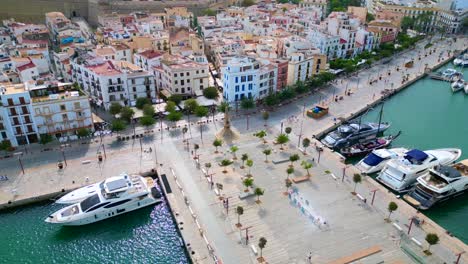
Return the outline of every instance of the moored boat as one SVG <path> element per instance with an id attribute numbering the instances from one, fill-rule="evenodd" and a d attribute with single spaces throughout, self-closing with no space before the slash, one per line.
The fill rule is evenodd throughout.
<path id="1" fill-rule="evenodd" d="M 49 223 L 72 226 L 89 224 L 119 215 L 160 202 L 162 198 L 153 181 L 151 178 L 144 178 L 138 175 L 126 176 L 122 177 L 113 177 L 99 184 L 100 190 L 93 193 L 93 194 L 78 202 L 65 207 L 48 216 L 45 221 Z M 89 186 L 81 188 L 86 190 Z"/>
<path id="2" fill-rule="evenodd" d="M 460 79 L 456 81 L 451 83 L 451 86 L 452 92 L 457 92 L 464 89 L 465 83 L 466 82 L 462 79 Z"/>
<path id="3" fill-rule="evenodd" d="M 365 124 L 353 123 L 349 124 L 340 126 L 334 131 L 329 133 L 321 142 L 325 145 L 330 148 L 340 148 L 346 145 L 352 144 L 356 142 L 357 140 L 371 136 L 374 136 L 381 132 L 385 131 L 391 125 L 388 123 L 368 123 L 363 123 Z"/>
<path id="4" fill-rule="evenodd" d="M 402 157 L 409 150 L 405 148 L 393 148 L 391 149 L 380 149 L 374 150 L 364 158 L 357 163 L 356 166 L 362 173 L 366 174 L 370 174 L 378 172 L 383 169 L 386 163 L 392 159 Z"/>
<path id="5" fill-rule="evenodd" d="M 441 202 L 462 194 L 468 190 L 468 159 L 466 159 L 450 166 L 438 166 L 428 171 L 428 173 L 422 176 L 417 179 L 418 183 L 416 185 L 404 198 L 408 202 L 419 209 L 425 210 L 428 209 L 437 203 Z"/>
<path id="6" fill-rule="evenodd" d="M 445 149 L 440 149 L 424 151 L 416 149 L 411 150 L 405 154 L 405 156 L 401 158 L 390 160 L 379 174 L 376 179 L 383 184 L 393 190 L 399 193 L 406 192 L 413 186 L 418 177 L 426 173 L 431 168 L 438 165 L 447 165 L 456 161 L 461 155 L 461 150 L 454 148 L 447 148 Z"/>
<path id="7" fill-rule="evenodd" d="M 362 156 L 371 152 L 374 150 L 388 147 L 392 142 L 394 140 L 401 134 L 401 130 L 398 134 L 390 136 L 381 137 L 373 138 L 369 140 L 355 144 L 349 147 L 345 147 L 341 149 L 340 148 L 340 153 L 346 157 Z"/>

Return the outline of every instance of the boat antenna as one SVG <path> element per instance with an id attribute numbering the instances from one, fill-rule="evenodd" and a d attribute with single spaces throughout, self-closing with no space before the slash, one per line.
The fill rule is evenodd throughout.
<path id="1" fill-rule="evenodd" d="M 380 109 L 379 119 L 377 132 L 375 137 L 377 140 L 378 135 L 380 131 L 380 129 L 382 118 L 384 103 L 382 103 L 381 110 Z"/>

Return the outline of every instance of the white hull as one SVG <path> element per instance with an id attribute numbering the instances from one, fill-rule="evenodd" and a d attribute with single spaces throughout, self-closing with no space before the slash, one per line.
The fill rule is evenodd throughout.
<path id="1" fill-rule="evenodd" d="M 104 220 L 113 217 L 120 215 L 142 208 L 161 202 L 161 199 L 154 199 L 149 193 L 145 199 L 132 201 L 131 203 L 126 203 L 122 205 L 107 209 L 103 208 L 95 212 L 84 213 L 69 219 L 71 220 L 64 219 L 58 222 L 56 218 L 47 218 L 46 222 L 52 223 L 65 226 L 77 226 L 89 224 Z M 54 215 L 60 213 L 63 209 L 54 214 Z"/>
<path id="2" fill-rule="evenodd" d="M 464 90 L 465 94 L 468 94 L 468 82 L 466 85 L 465 83 Z"/>
<path id="3" fill-rule="evenodd" d="M 425 151 L 427 153 L 437 158 L 437 160 L 418 165 L 402 165 L 399 160 L 393 160 L 387 164 L 376 179 L 389 188 L 399 193 L 406 192 L 416 183 L 417 178 L 425 174 L 431 168 L 437 165 L 448 165 L 454 163 L 461 155 L 461 149 L 441 149 Z M 400 173 L 399 177 L 394 173 Z"/>
<path id="4" fill-rule="evenodd" d="M 74 204 L 80 202 L 96 193 L 99 189 L 99 184 L 101 183 L 96 183 L 91 185 L 80 188 L 69 193 L 63 196 L 54 203 L 63 204 Z"/>
<path id="5" fill-rule="evenodd" d="M 366 158 L 363 159 L 356 164 L 356 166 L 362 173 L 366 174 L 370 174 L 375 173 L 381 171 L 388 162 L 392 159 L 398 157 L 402 157 L 408 150 L 405 148 L 395 148 L 387 150 L 394 153 L 392 156 L 385 159 L 380 162 L 379 164 L 372 166 L 369 165 L 364 162 Z M 373 151 L 373 153 L 377 153 L 381 150 L 376 150 L 378 151 Z"/>

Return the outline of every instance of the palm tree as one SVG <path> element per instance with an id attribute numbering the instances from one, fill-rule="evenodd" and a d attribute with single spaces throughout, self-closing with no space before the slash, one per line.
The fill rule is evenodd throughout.
<path id="1" fill-rule="evenodd" d="M 356 193 L 356 190 L 357 184 L 361 182 L 362 180 L 362 178 L 360 174 L 356 173 L 355 175 L 354 173 L 353 180 L 353 181 L 355 184 L 353 193 Z"/>
<path id="2" fill-rule="evenodd" d="M 236 211 L 236 212 L 238 216 L 238 223 L 236 225 L 237 227 L 241 227 L 243 225 L 240 222 L 240 217 L 244 212 L 244 208 L 241 206 L 237 206 Z"/>
<path id="3" fill-rule="evenodd" d="M 310 176 L 309 169 L 310 169 L 313 167 L 312 163 L 305 161 L 303 161 L 302 160 L 301 165 L 307 172 L 307 176 L 311 177 Z"/>
<path id="4" fill-rule="evenodd" d="M 210 167 L 211 169 L 212 164 L 208 162 L 209 163 L 205 163 L 206 173 L 208 176 L 209 172 Z"/>
<path id="5" fill-rule="evenodd" d="M 288 176 L 287 177 L 288 180 L 290 176 L 290 174 L 294 173 L 294 168 L 292 167 L 288 167 L 288 169 L 286 171 Z"/>
<path id="6" fill-rule="evenodd" d="M 286 192 L 283 194 L 287 195 L 290 187 L 291 187 L 292 183 L 292 181 L 288 178 L 289 179 L 285 179 Z"/>
<path id="7" fill-rule="evenodd" d="M 235 146 L 231 146 L 230 150 L 233 156 L 233 160 L 237 160 L 236 152 L 240 149 L 238 147 L 234 145 Z"/>
<path id="8" fill-rule="evenodd" d="M 223 159 L 220 164 L 224 169 L 223 168 L 223 173 L 227 173 L 227 168 L 225 168 L 233 163 L 232 161 L 227 159 Z"/>
<path id="9" fill-rule="evenodd" d="M 289 137 L 285 134 L 281 134 L 277 136 L 276 141 L 277 143 L 281 145 L 281 148 L 279 149 L 283 150 L 283 145 L 287 143 L 288 141 L 289 143 Z"/>
<path id="10" fill-rule="evenodd" d="M 223 142 L 221 139 L 215 139 L 213 142 L 213 147 L 214 145 L 216 149 L 215 153 L 218 153 L 218 147 L 222 146 Z"/>
<path id="11" fill-rule="evenodd" d="M 428 233 L 425 238 L 426 241 L 429 245 L 426 251 L 424 252 L 428 255 L 430 255 L 431 254 L 430 249 L 431 246 L 437 244 L 439 242 L 439 238 L 437 234 L 433 233 Z"/>
<path id="12" fill-rule="evenodd" d="M 293 163 L 299 160 L 300 158 L 298 154 L 292 154 L 294 155 L 290 155 L 289 159 L 291 163 L 290 166 L 293 167 Z"/>
<path id="13" fill-rule="evenodd" d="M 392 213 L 398 209 L 398 205 L 394 202 L 393 201 L 389 203 L 388 206 L 389 216 L 388 214 L 387 220 L 390 220 L 390 217 Z"/>
<path id="14" fill-rule="evenodd" d="M 241 157 L 242 163 L 241 169 L 244 169 L 245 161 L 247 161 L 249 158 L 248 154 L 244 153 Z"/>
<path id="15" fill-rule="evenodd" d="M 254 179 L 252 178 L 245 178 L 243 181 L 243 185 L 247 188 L 243 191 L 246 192 L 248 192 L 250 187 L 254 184 L 253 183 Z"/>
<path id="16" fill-rule="evenodd" d="M 261 251 L 260 254 L 261 252 L 259 260 L 261 262 L 263 262 L 263 257 L 262 252 L 265 247 L 267 243 L 267 241 L 264 237 L 260 237 L 258 245 Z"/>
<path id="17" fill-rule="evenodd" d="M 302 145 L 304 149 L 304 153 L 306 153 L 307 146 L 308 148 L 311 142 L 309 138 L 304 138 L 302 142 Z"/>
<path id="18" fill-rule="evenodd" d="M 265 142 L 266 144 L 266 140 L 264 139 L 267 135 L 267 134 L 265 130 L 261 130 L 254 134 L 254 136 L 255 136 L 262 140 L 264 144 Z"/>
<path id="19" fill-rule="evenodd" d="M 246 162 L 246 164 L 249 168 L 249 170 L 247 176 L 249 177 L 253 176 L 251 174 L 251 168 L 253 165 L 253 161 L 252 159 L 248 159 Z"/>
<path id="20" fill-rule="evenodd" d="M 257 201 L 255 202 L 259 203 L 261 202 L 260 200 L 260 196 L 264 195 L 264 190 L 261 190 L 263 189 L 257 187 L 254 191 L 254 192 L 257 197 Z"/>
<path id="21" fill-rule="evenodd" d="M 265 156 L 265 162 L 268 162 L 268 156 L 271 155 L 272 151 L 271 149 L 265 149 L 264 151 L 263 149 L 263 153 Z"/>
<path id="22" fill-rule="evenodd" d="M 197 155 L 197 150 L 199 149 L 199 145 L 198 144 L 194 144 L 194 146 L 195 158 Z"/>

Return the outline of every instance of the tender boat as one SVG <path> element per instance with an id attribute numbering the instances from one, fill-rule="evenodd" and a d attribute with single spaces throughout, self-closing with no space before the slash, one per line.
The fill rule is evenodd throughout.
<path id="1" fill-rule="evenodd" d="M 468 82 L 466 82 L 464 86 L 464 90 L 465 94 L 468 94 Z"/>
<path id="2" fill-rule="evenodd" d="M 100 189 L 89 196 L 50 215 L 44 221 L 55 224 L 75 226 L 89 224 L 145 207 L 162 201 L 161 195 L 151 178 L 144 178 L 138 175 L 131 176 L 125 175 L 122 177 L 112 177 L 99 184 Z M 77 193 L 82 194 L 86 193 L 85 190 L 89 190 L 90 185 L 82 188 Z M 81 198 L 72 198 L 77 200 L 82 198 L 86 195 L 81 195 Z"/>
<path id="3" fill-rule="evenodd" d="M 356 164 L 356 166 L 362 173 L 366 174 L 370 174 L 378 172 L 384 168 L 385 164 L 389 161 L 396 158 L 403 157 L 408 150 L 409 149 L 403 148 L 394 148 L 390 149 L 380 149 L 374 150 L 363 159 Z"/>
<path id="4" fill-rule="evenodd" d="M 354 144 L 357 140 L 371 136 L 376 136 L 380 132 L 384 131 L 390 127 L 390 123 L 368 123 L 363 123 L 365 124 L 353 123 L 339 126 L 335 131 L 329 133 L 321 142 L 325 145 L 330 148 L 340 148 L 347 145 Z"/>
<path id="5" fill-rule="evenodd" d="M 451 83 L 451 88 L 453 92 L 457 92 L 464 89 L 465 83 L 466 82 L 462 79 L 460 79 L 456 81 Z"/>
<path id="6" fill-rule="evenodd" d="M 448 78 L 449 79 L 453 77 L 454 75 L 458 73 L 455 69 L 449 68 L 444 70 L 441 73 L 442 77 Z"/>
<path id="7" fill-rule="evenodd" d="M 348 157 L 361 156 L 369 153 L 374 150 L 385 148 L 389 146 L 401 133 L 401 130 L 397 135 L 391 136 L 382 137 L 374 138 L 355 144 L 349 147 L 345 147 L 341 149 L 340 148 L 340 153 L 346 157 Z"/>
<path id="8" fill-rule="evenodd" d="M 440 149 L 424 151 L 416 149 L 411 150 L 405 154 L 405 156 L 401 158 L 390 160 L 379 174 L 376 179 L 391 189 L 399 193 L 408 191 L 416 181 L 418 177 L 426 173 L 428 169 L 438 165 L 447 165 L 456 161 L 461 155 L 461 149 L 448 148 L 446 149 Z"/>
<path id="9" fill-rule="evenodd" d="M 454 59 L 453 64 L 456 66 L 460 66 L 462 64 L 463 60 L 463 56 L 461 55 L 459 56 L 458 57 Z"/>
<path id="10" fill-rule="evenodd" d="M 426 174 L 417 179 L 418 183 L 408 194 L 404 196 L 404 199 L 417 208 L 424 210 L 428 209 L 435 204 L 449 199 L 462 194 L 468 190 L 468 160 L 466 159 L 450 166 L 438 166 L 431 170 Z"/>

